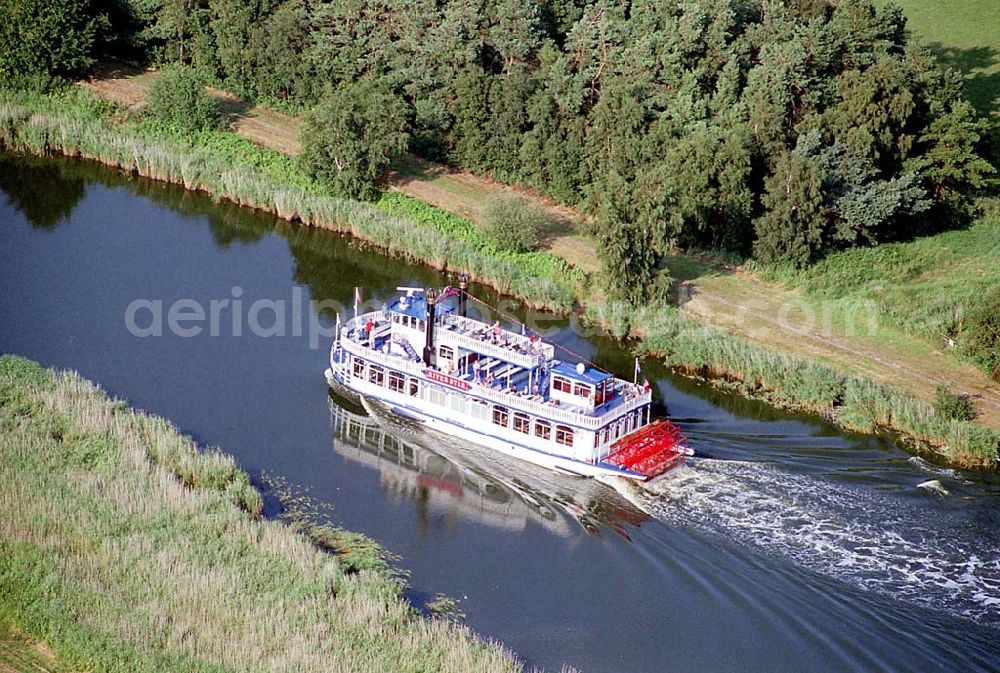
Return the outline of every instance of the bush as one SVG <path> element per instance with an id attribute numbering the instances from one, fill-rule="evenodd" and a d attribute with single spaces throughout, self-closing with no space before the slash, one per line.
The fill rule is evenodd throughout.
<path id="1" fill-rule="evenodd" d="M 965 350 L 981 368 L 992 375 L 994 379 L 1000 381 L 1000 287 L 995 287 L 976 303 L 969 312 L 963 336 L 963 345 Z"/>
<path id="2" fill-rule="evenodd" d="M 935 390 L 935 410 L 941 416 L 949 420 L 970 421 L 974 419 L 976 415 L 975 409 L 970 399 L 964 395 L 954 395 L 945 385 L 938 385 Z"/>
<path id="3" fill-rule="evenodd" d="M 506 194 L 500 194 L 490 198 L 487 203 L 484 215 L 484 232 L 493 243 L 502 249 L 520 253 L 529 252 L 538 248 L 540 233 L 548 224 L 547 216 L 540 206 L 524 198 Z"/>
<path id="4" fill-rule="evenodd" d="M 191 132 L 216 129 L 220 126 L 222 113 L 220 100 L 205 90 L 203 80 L 189 67 L 173 67 L 165 70 L 149 88 L 145 110 L 150 116 L 162 122 L 174 125 Z"/>
<path id="5" fill-rule="evenodd" d="M 364 80 L 327 90 L 320 102 L 304 116 L 300 133 L 303 149 L 299 159 L 301 166 L 310 177 L 330 188 L 336 196 L 352 199 L 373 200 L 379 196 L 379 189 L 386 180 L 392 160 L 406 151 L 409 142 L 405 101 L 382 82 Z"/>

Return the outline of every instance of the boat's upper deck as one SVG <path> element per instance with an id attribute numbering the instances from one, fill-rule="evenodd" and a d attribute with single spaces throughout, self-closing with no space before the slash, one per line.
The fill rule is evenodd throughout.
<path id="1" fill-rule="evenodd" d="M 435 343 L 439 353 L 442 346 L 456 348 L 477 356 L 438 362 L 436 367 L 428 367 L 420 359 L 415 346 L 399 336 L 410 330 L 422 332 L 425 326 L 418 323 L 426 320 L 426 307 L 411 305 L 402 311 L 392 310 L 368 313 L 349 321 L 341 330 L 341 343 L 346 350 L 376 362 L 426 378 L 429 370 L 438 381 L 473 395 L 541 416 L 564 420 L 595 429 L 651 401 L 649 391 L 599 370 L 563 362 L 554 358 L 554 347 L 541 341 L 450 313 L 435 318 Z M 577 396 L 582 388 L 587 390 L 587 396 Z M 370 335 L 366 329 L 370 322 L 373 329 Z"/>

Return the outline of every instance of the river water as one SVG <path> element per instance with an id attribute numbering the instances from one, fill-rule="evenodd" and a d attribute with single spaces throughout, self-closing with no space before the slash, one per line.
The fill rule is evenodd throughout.
<path id="1" fill-rule="evenodd" d="M 458 598 L 468 626 L 518 652 L 528 664 L 557 672 L 564 664 L 586 672 L 796 671 L 1000 671 L 1000 481 L 996 476 L 943 469 L 899 450 L 889 439 L 845 434 L 816 418 L 790 415 L 678 378 L 651 362 L 643 366 L 661 402 L 686 433 L 699 455 L 653 488 L 621 487 L 561 477 L 399 426 L 384 426 L 329 394 L 323 377 L 329 340 L 310 338 L 310 320 L 329 329 L 334 311 L 313 312 L 307 300 L 334 300 L 349 307 L 356 284 L 378 303 L 401 285 L 446 285 L 450 279 L 425 267 L 403 263 L 331 233 L 307 230 L 196 194 L 77 162 L 0 156 L 0 351 L 22 354 L 50 366 L 74 368 L 133 405 L 168 418 L 202 444 L 221 446 L 256 477 L 283 482 L 339 525 L 371 535 L 396 555 L 411 577 L 411 599 L 419 605 L 439 593 Z M 625 377 L 632 375 L 630 354 L 609 338 L 576 335 L 564 320 L 552 320 L 553 339 Z M 229 299 L 216 327 L 191 337 L 167 331 L 168 309 L 181 299 L 206 307 Z M 231 319 L 237 299 L 245 312 L 259 299 L 286 302 L 285 336 L 254 336 L 245 315 L 237 337 Z M 137 299 L 161 301 L 165 335 L 136 337 L 125 324 L 128 307 Z M 154 310 L 137 310 L 135 324 L 151 328 Z M 274 314 L 261 310 L 257 323 L 270 326 Z"/>

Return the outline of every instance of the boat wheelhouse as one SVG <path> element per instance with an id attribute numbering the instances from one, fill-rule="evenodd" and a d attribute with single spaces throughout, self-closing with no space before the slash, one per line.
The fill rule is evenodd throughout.
<path id="1" fill-rule="evenodd" d="M 648 387 L 616 378 L 611 374 L 581 362 L 573 363 L 556 358 L 556 347 L 540 339 L 468 317 L 465 279 L 458 288 L 447 288 L 439 294 L 435 289 L 398 288 L 402 295 L 381 310 L 359 314 L 341 326 L 331 349 L 327 380 L 340 391 L 378 404 L 388 412 L 413 419 L 435 430 L 559 471 L 586 476 L 611 475 L 645 481 L 676 466 L 690 453 L 680 432 L 667 421 L 650 421 L 651 393 Z M 447 300 L 457 297 L 457 306 Z"/>

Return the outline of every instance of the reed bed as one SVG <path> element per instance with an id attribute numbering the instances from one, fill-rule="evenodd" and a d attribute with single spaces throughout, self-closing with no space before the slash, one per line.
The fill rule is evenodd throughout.
<path id="1" fill-rule="evenodd" d="M 536 307 L 568 312 L 575 306 L 584 305 L 584 317 L 619 336 L 639 335 L 644 353 L 662 357 L 679 371 L 788 409 L 819 413 L 847 429 L 869 432 L 887 428 L 909 437 L 916 446 L 933 450 L 954 464 L 972 467 L 995 467 L 1000 453 L 1000 434 L 968 422 L 943 420 L 923 401 L 863 377 L 847 376 L 827 366 L 781 354 L 715 328 L 701 324 L 670 306 L 640 307 L 594 299 L 594 290 L 585 274 L 546 253 L 506 254 L 488 247 L 466 220 L 400 195 L 387 195 L 377 205 L 350 201 L 321 194 L 294 171 L 286 156 L 265 160 L 257 155 L 247 163 L 228 144 L 213 135 L 196 146 L 168 131 L 115 123 L 108 105 L 78 91 L 60 97 L 16 94 L 0 90 L 0 147 L 33 154 L 59 153 L 93 159 L 142 176 L 203 190 L 237 204 L 264 210 L 303 224 L 348 233 L 371 242 L 394 255 L 423 262 L 442 270 L 467 271 L 476 279 Z"/>
<path id="2" fill-rule="evenodd" d="M 447 621 L 423 619 L 401 597 L 401 583 L 387 573 L 324 551 L 304 535 L 283 524 L 258 519 L 260 499 L 230 457 L 200 450 L 167 423 L 108 400 L 99 389 L 72 373 L 52 373 L 23 358 L 1 356 L 0 365 L 0 537 L 0 618 L 10 619 L 30 635 L 45 640 L 73 670 L 138 672 L 367 671 L 520 671 L 510 654 Z"/>

